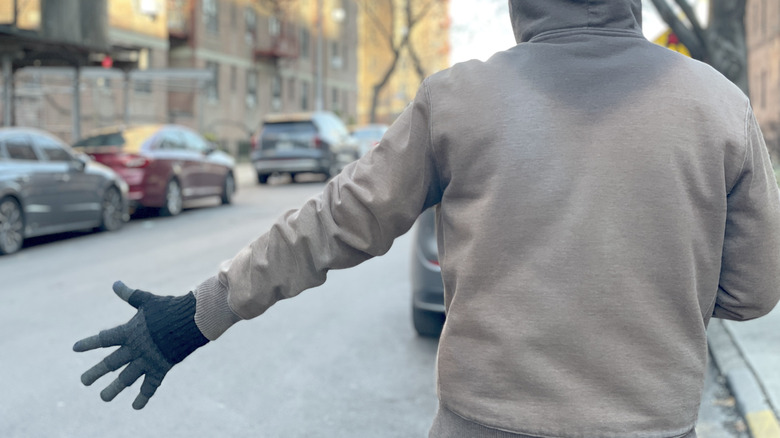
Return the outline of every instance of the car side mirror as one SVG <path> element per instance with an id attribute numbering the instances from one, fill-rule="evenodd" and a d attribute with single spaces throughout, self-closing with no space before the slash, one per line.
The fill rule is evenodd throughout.
<path id="1" fill-rule="evenodd" d="M 79 153 L 70 163 L 70 168 L 78 172 L 81 172 L 85 170 L 87 163 L 92 160 L 87 154 Z"/>

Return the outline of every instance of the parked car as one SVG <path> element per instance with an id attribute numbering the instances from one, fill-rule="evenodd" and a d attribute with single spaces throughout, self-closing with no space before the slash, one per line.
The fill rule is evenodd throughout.
<path id="1" fill-rule="evenodd" d="M 11 254 L 21 249 L 24 239 L 36 236 L 93 228 L 110 231 L 118 230 L 128 218 L 127 202 L 128 186 L 117 174 L 107 167 L 92 161 L 88 157 L 77 155 L 69 146 L 53 135 L 40 130 L 23 128 L 2 128 L 0 132 L 0 254 Z"/>
<path id="2" fill-rule="evenodd" d="M 275 114 L 265 117 L 258 135 L 252 141 L 251 160 L 256 171 L 258 182 L 265 185 L 271 175 L 288 173 L 295 181 L 295 176 L 300 173 L 318 173 L 330 178 L 338 174 L 345 166 L 359 157 L 359 153 L 356 142 L 351 138 L 345 125 L 335 114 L 327 111 L 295 114 Z"/>
<path id="3" fill-rule="evenodd" d="M 360 157 L 369 152 L 372 148 L 378 145 L 385 133 L 390 128 L 386 125 L 382 124 L 371 124 L 367 125 L 361 126 L 352 129 L 351 136 L 357 141 L 357 145 Z"/>
<path id="4" fill-rule="evenodd" d="M 126 128 L 114 128 L 97 132 L 75 143 L 74 148 L 87 154 L 96 160 L 114 169 L 129 184 L 129 198 L 133 208 L 144 207 L 158 208 L 162 216 L 175 216 L 181 212 L 186 201 L 206 197 L 219 197 L 222 204 L 230 204 L 236 189 L 234 173 L 235 160 L 230 156 L 219 150 L 194 131 L 186 127 L 177 125 L 143 125 Z"/>
<path id="5" fill-rule="evenodd" d="M 438 250 L 434 209 L 430 208 L 422 213 L 416 221 L 411 268 L 412 302 L 412 316 L 413 326 L 419 335 L 429 337 L 438 337 L 441 333 L 445 319 L 444 288 L 438 257 Z"/>

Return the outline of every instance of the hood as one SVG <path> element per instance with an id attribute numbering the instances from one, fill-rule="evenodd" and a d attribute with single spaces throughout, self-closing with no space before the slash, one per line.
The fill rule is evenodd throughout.
<path id="1" fill-rule="evenodd" d="M 525 42 L 540 34 L 552 31 L 581 28 L 612 29 L 633 30 L 641 33 L 641 24 L 642 4 L 641 0 L 509 0 L 510 15 L 517 43 Z"/>

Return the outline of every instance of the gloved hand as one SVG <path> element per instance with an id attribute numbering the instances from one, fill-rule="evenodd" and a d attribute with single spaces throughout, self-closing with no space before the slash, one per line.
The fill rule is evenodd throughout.
<path id="1" fill-rule="evenodd" d="M 192 292 L 182 296 L 158 296 L 144 291 L 131 289 L 119 280 L 113 286 L 114 293 L 139 311 L 124 325 L 101 331 L 98 335 L 92 336 L 79 341 L 73 346 L 74 351 L 82 352 L 94 349 L 116 346 L 121 347 L 110 354 L 81 376 L 82 383 L 88 386 L 109 372 L 114 371 L 128 364 L 115 380 L 101 392 L 101 398 L 105 401 L 111 401 L 124 389 L 132 384 L 143 375 L 145 375 L 139 394 L 132 405 L 134 409 L 142 409 L 159 386 L 167 372 L 195 350 L 208 342 L 196 325 L 194 319 L 196 300 Z"/>

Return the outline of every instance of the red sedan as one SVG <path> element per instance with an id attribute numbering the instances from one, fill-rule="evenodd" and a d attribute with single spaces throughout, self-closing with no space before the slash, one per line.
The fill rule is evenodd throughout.
<path id="1" fill-rule="evenodd" d="M 95 160 L 112 168 L 126 181 L 129 187 L 129 199 L 133 207 L 158 207 L 161 215 L 174 216 L 182 211 L 185 201 L 212 196 L 221 198 L 222 204 L 230 204 L 236 188 L 234 174 L 235 160 L 224 152 L 214 149 L 209 142 L 187 127 L 176 125 L 144 125 L 133 127 L 105 130 L 83 139 L 74 144 L 74 148 L 90 155 Z"/>

